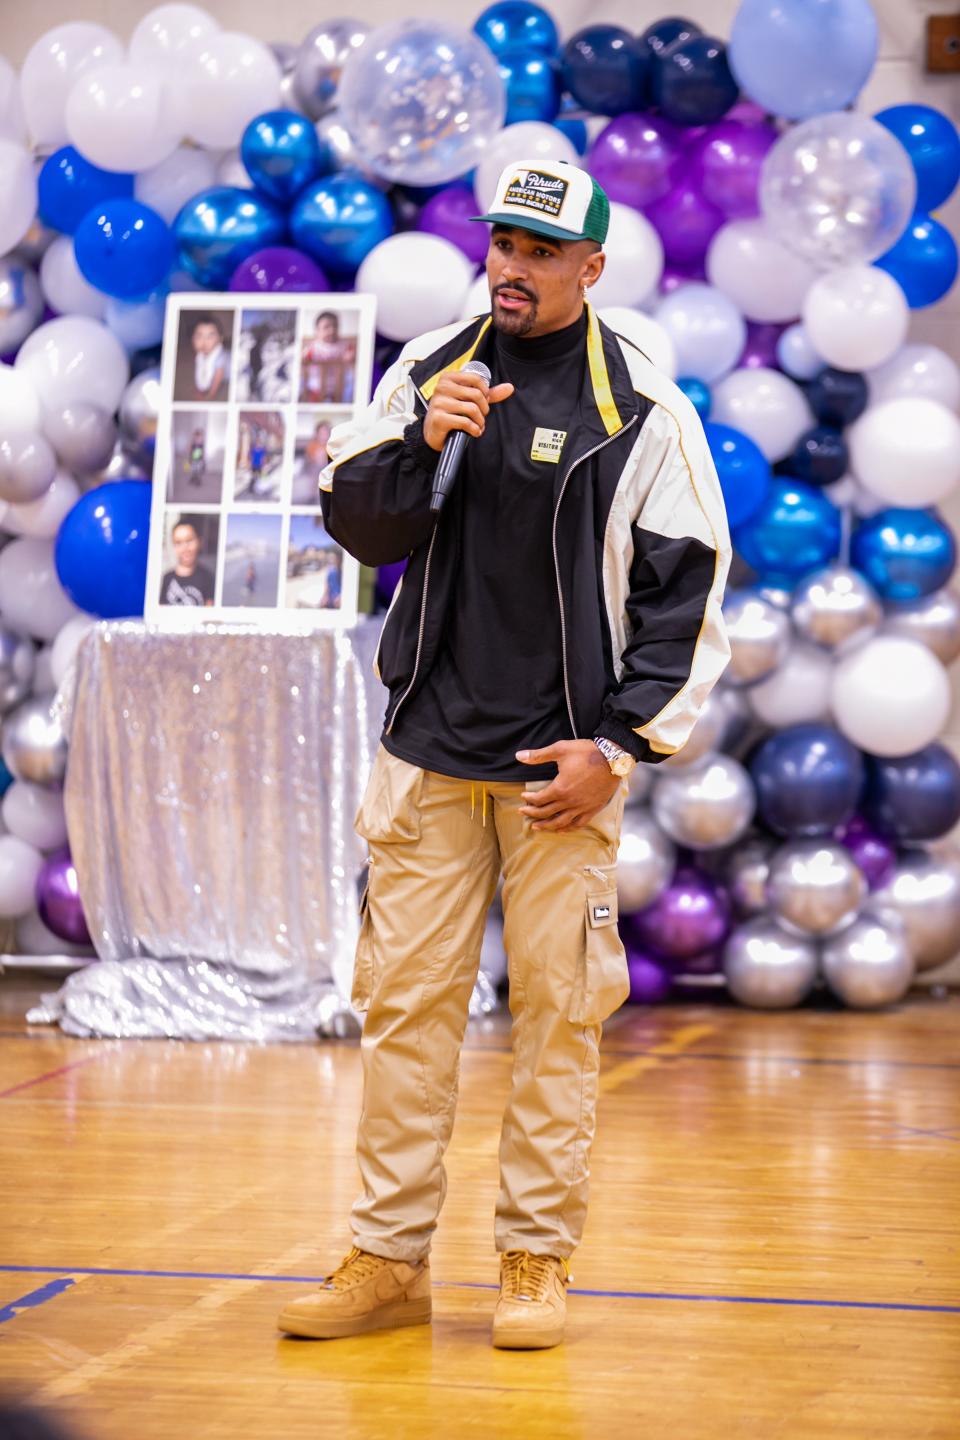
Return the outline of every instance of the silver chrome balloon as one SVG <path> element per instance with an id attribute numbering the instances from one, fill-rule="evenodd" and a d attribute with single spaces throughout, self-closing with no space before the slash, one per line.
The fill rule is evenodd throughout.
<path id="1" fill-rule="evenodd" d="M 48 227 L 37 217 L 33 221 L 25 234 L 18 243 L 15 253 L 33 267 L 37 267 L 44 254 L 58 236 L 58 231 Z"/>
<path id="2" fill-rule="evenodd" d="M 639 806 L 645 804 L 649 797 L 652 790 L 656 774 L 656 766 L 648 763 L 638 763 L 632 770 L 628 779 L 628 791 L 625 804 L 627 808 Z"/>
<path id="3" fill-rule="evenodd" d="M 66 770 L 67 744 L 59 717 L 53 710 L 54 694 L 48 694 L 27 699 L 4 718 L 0 735 L 4 763 L 16 778 L 56 788 L 62 784 Z"/>
<path id="4" fill-rule="evenodd" d="M 733 843 L 745 833 L 752 820 L 757 802 L 753 784 L 745 768 L 730 756 L 714 755 L 701 763 L 672 772 L 662 771 L 656 782 L 651 803 L 654 816 L 663 831 L 678 844 L 696 850 L 718 848 Z"/>
<path id="5" fill-rule="evenodd" d="M 106 464 L 99 469 L 76 477 L 82 491 L 85 492 L 102 484 L 123 479 L 133 479 L 148 480 L 152 479 L 152 464 L 149 470 L 126 447 L 123 441 L 118 439 Z"/>
<path id="6" fill-rule="evenodd" d="M 65 466 L 75 474 L 86 475 L 96 472 L 108 464 L 113 454 L 118 434 L 115 420 L 101 407 L 92 403 L 78 401 L 48 414 L 44 420 L 44 433 Z"/>
<path id="7" fill-rule="evenodd" d="M 815 945 L 808 937 L 786 933 L 771 916 L 761 915 L 738 926 L 728 940 L 724 949 L 723 965 L 730 991 L 741 1004 L 760 1009 L 786 1009 L 800 1004 L 812 989 L 817 975 L 817 954 Z"/>
<path id="8" fill-rule="evenodd" d="M 776 842 L 764 836 L 756 836 L 746 840 L 731 851 L 723 870 L 723 877 L 736 913 L 745 918 L 762 913 L 767 908 L 766 887 L 769 876 L 771 856 L 776 848 Z"/>
<path id="9" fill-rule="evenodd" d="M 29 694 L 34 677 L 36 649 L 32 641 L 11 630 L 0 628 L 0 713 L 5 714 L 16 706 Z"/>
<path id="10" fill-rule="evenodd" d="M 160 371 L 158 367 L 151 367 L 141 372 L 130 381 L 122 396 L 119 409 L 120 432 L 128 448 L 142 464 L 152 466 L 161 396 Z"/>
<path id="11" fill-rule="evenodd" d="M 949 665 L 960 656 L 960 594 L 945 587 L 909 604 L 891 606 L 883 622 L 882 632 L 907 636 L 918 640 L 927 646 L 945 665 Z"/>
<path id="12" fill-rule="evenodd" d="M 878 914 L 892 911 L 903 922 L 918 973 L 937 967 L 960 953 L 960 851 L 947 851 L 935 853 L 915 848 L 906 850 L 899 856 L 894 874 L 888 882 L 871 895 L 871 910 Z"/>
<path id="13" fill-rule="evenodd" d="M 721 742 L 717 749 L 736 754 L 754 728 L 755 724 L 753 713 L 744 693 L 737 689 L 722 685 L 718 685 L 713 693 L 723 711 L 725 719 L 725 726 Z"/>
<path id="14" fill-rule="evenodd" d="M 8 431 L 0 435 L 0 498 L 12 504 L 26 503 L 38 499 L 49 490 L 56 473 L 56 455 L 48 440 L 38 432 L 24 431 L 18 432 Z"/>
<path id="15" fill-rule="evenodd" d="M 701 709 L 687 742 L 674 754 L 663 761 L 663 768 L 680 769 L 705 758 L 708 754 L 721 748 L 728 721 L 723 702 L 715 689 L 710 694 Z"/>
<path id="16" fill-rule="evenodd" d="M 731 660 L 724 674 L 725 684 L 736 687 L 749 685 L 770 675 L 785 657 L 790 644 L 791 628 L 789 614 L 755 592 L 740 590 L 728 593 L 723 606 L 723 615 L 731 648 Z"/>
<path id="17" fill-rule="evenodd" d="M 43 314 L 44 302 L 38 278 L 22 252 L 15 251 L 0 258 L 0 355 L 15 351 L 38 324 Z"/>
<path id="18" fill-rule="evenodd" d="M 914 977 L 915 967 L 905 927 L 894 915 L 874 913 L 867 911 L 838 934 L 829 938 L 822 946 L 821 963 L 824 977 L 831 990 L 850 1007 L 860 1009 L 872 1009 L 895 1003 L 905 995 Z"/>
<path id="19" fill-rule="evenodd" d="M 854 919 L 867 896 L 867 882 L 848 850 L 838 844 L 812 839 L 790 841 L 778 848 L 771 859 L 767 890 L 768 903 L 779 921 L 812 935 L 826 935 Z"/>
<path id="20" fill-rule="evenodd" d="M 371 28 L 360 20 L 341 18 L 321 22 L 309 32 L 300 45 L 294 68 L 294 87 L 301 109 L 315 121 L 334 109 L 343 68 L 348 59 L 363 45 Z"/>
<path id="21" fill-rule="evenodd" d="M 877 593 L 862 575 L 846 566 L 832 565 L 801 579 L 794 592 L 791 613 L 796 629 L 807 641 L 835 651 L 856 639 L 863 639 L 876 630 L 883 617 L 883 606 Z"/>
<path id="22" fill-rule="evenodd" d="M 647 906 L 660 894 L 673 876 L 676 860 L 675 846 L 663 833 L 647 810 L 627 809 L 623 817 L 617 865 L 617 887 L 621 913 L 630 914 Z"/>

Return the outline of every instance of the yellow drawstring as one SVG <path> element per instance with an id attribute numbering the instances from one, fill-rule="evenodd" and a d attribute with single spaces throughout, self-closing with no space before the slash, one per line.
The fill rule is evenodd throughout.
<path id="1" fill-rule="evenodd" d="M 487 789 L 484 783 L 480 787 L 482 799 L 482 824 L 485 829 L 486 823 L 488 795 Z M 470 819 L 474 820 L 476 805 L 476 783 L 471 781 L 470 804 L 471 802 Z"/>

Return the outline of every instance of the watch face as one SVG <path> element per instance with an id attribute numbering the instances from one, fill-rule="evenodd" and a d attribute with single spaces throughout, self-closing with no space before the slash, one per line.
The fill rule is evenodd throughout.
<path id="1" fill-rule="evenodd" d="M 616 756 L 611 763 L 611 769 L 614 775 L 618 777 L 623 777 L 629 775 L 633 769 L 635 763 L 631 756 L 625 754 Z"/>

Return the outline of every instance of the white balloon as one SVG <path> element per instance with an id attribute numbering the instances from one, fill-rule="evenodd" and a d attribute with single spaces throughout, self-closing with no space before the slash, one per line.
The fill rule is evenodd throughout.
<path id="1" fill-rule="evenodd" d="M 69 140 L 64 117 L 67 98 L 76 80 L 88 69 L 106 62 L 123 60 L 123 48 L 118 38 L 104 26 L 84 21 L 77 21 L 58 26 L 44 33 L 28 52 L 21 71 L 21 90 L 28 129 L 35 143 L 51 150 L 65 144 Z"/>
<path id="2" fill-rule="evenodd" d="M 775 729 L 797 724 L 822 720 L 828 715 L 833 668 L 831 656 L 818 647 L 798 641 L 792 646 L 785 659 L 773 674 L 745 692 L 755 715 L 766 725 Z"/>
<path id="3" fill-rule="evenodd" d="M 62 792 L 29 782 L 17 780 L 7 790 L 2 801 L 2 814 L 9 833 L 31 846 L 42 851 L 59 848 L 67 842 L 67 829 Z"/>
<path id="4" fill-rule="evenodd" d="M 20 89 L 19 77 L 11 64 L 0 55 L 0 138 L 10 140 L 20 145 L 27 145 L 28 135 Z"/>
<path id="5" fill-rule="evenodd" d="M 18 953 L 33 956 L 64 955 L 73 956 L 90 955 L 92 947 L 71 943 L 59 937 L 44 924 L 37 911 L 34 910 L 17 920 L 15 930 Z"/>
<path id="6" fill-rule="evenodd" d="M 607 306 L 598 311 L 599 318 L 610 328 L 634 344 L 660 370 L 673 380 L 678 375 L 676 349 L 671 337 L 663 325 L 656 320 L 642 312 L 622 306 Z"/>
<path id="7" fill-rule="evenodd" d="M 110 330 L 121 342 L 127 351 L 131 352 L 160 345 L 163 335 L 165 312 L 165 296 L 160 295 L 141 302 L 131 303 L 113 298 L 107 300 L 104 318 Z"/>
<path id="8" fill-rule="evenodd" d="M 884 271 L 872 265 L 852 265 L 831 271 L 818 277 L 808 290 L 803 309 L 803 322 L 813 345 L 829 364 L 838 368 L 855 371 L 878 366 L 893 356 L 903 343 L 909 325 L 909 310 L 904 292 L 896 281 Z"/>
<path id="9" fill-rule="evenodd" d="M 491 306 L 489 283 L 486 273 L 482 272 L 471 284 L 462 305 L 459 318 L 468 319 L 489 313 Z"/>
<path id="10" fill-rule="evenodd" d="M 80 497 L 81 491 L 75 479 L 67 471 L 59 470 L 48 490 L 36 500 L 10 505 L 3 523 L 9 528 L 9 520 L 14 517 L 19 534 L 51 539 L 56 536 L 64 519 Z"/>
<path id="11" fill-rule="evenodd" d="M 216 158 L 210 153 L 192 146 L 180 146 L 168 157 L 154 166 L 140 171 L 135 177 L 134 192 L 136 198 L 156 211 L 169 225 L 173 222 L 185 203 L 201 191 L 214 185 L 217 171 Z"/>
<path id="12" fill-rule="evenodd" d="M 13 835 L 3 835 L 0 839 L 0 916 L 7 918 L 22 916 L 33 910 L 36 904 L 35 893 L 36 883 L 44 862 L 42 854 L 32 845 Z"/>
<path id="13" fill-rule="evenodd" d="M 52 645 L 45 645 L 37 650 L 35 658 L 35 668 L 31 691 L 34 696 L 47 695 L 57 688 L 52 676 Z"/>
<path id="14" fill-rule="evenodd" d="M 12 140 L 0 138 L 0 254 L 4 255 L 18 244 L 27 233 L 37 213 L 37 181 L 33 161 L 24 147 Z"/>
<path id="15" fill-rule="evenodd" d="M 663 244 L 656 230 L 644 216 L 627 205 L 611 201 L 609 231 L 604 247 L 606 258 L 604 270 L 590 291 L 590 298 L 595 305 L 635 306 L 643 304 L 655 291 L 663 271 L 664 261 Z"/>
<path id="16" fill-rule="evenodd" d="M 268 46 L 248 35 L 237 32 L 217 32 L 207 37 L 183 79 L 183 113 L 185 132 L 198 144 L 221 149 L 234 146 L 246 126 L 256 115 L 279 106 L 282 74 L 280 65 Z"/>
<path id="17" fill-rule="evenodd" d="M 880 635 L 867 641 L 836 664 L 831 695 L 831 705 L 838 727 L 853 743 L 871 753 L 884 756 L 908 755 L 934 741 L 942 732 L 951 709 L 951 687 L 945 667 L 923 643 L 895 635 Z"/>
<path id="18" fill-rule="evenodd" d="M 815 277 L 813 267 L 776 238 L 761 218 L 735 219 L 721 227 L 712 240 L 706 256 L 706 271 L 709 281 L 732 300 L 749 320 L 766 323 L 792 320 L 800 314 L 804 297 Z"/>
<path id="19" fill-rule="evenodd" d="M 227 151 L 217 163 L 216 180 L 218 184 L 241 189 L 254 189 L 253 182 L 243 162 L 238 148 Z"/>
<path id="20" fill-rule="evenodd" d="M 67 99 L 65 119 L 70 141 L 86 158 L 102 168 L 112 171 L 130 172 L 156 165 L 170 156 L 181 142 L 183 134 L 171 82 L 160 67 L 117 61 L 97 67 L 77 80 Z"/>
<path id="21" fill-rule="evenodd" d="M 728 297 L 712 286 L 696 283 L 682 286 L 662 300 L 654 311 L 654 318 L 667 332 L 675 348 L 678 375 L 697 378 L 710 385 L 732 370 L 743 350 L 746 339 L 746 325 L 740 312 Z"/>
<path id="22" fill-rule="evenodd" d="M 792 378 L 798 380 L 806 380 L 814 378 L 825 366 L 825 362 L 813 346 L 801 321 L 788 327 L 780 336 L 777 343 L 777 358 L 780 368 Z"/>
<path id="23" fill-rule="evenodd" d="M 538 121 L 524 121 L 507 126 L 491 139 L 476 170 L 474 178 L 474 190 L 480 214 L 487 213 L 493 200 L 500 174 L 505 167 L 521 158 L 525 161 L 550 162 L 562 161 L 575 165 L 581 165 L 581 159 L 570 140 L 553 125 Z"/>
<path id="24" fill-rule="evenodd" d="M 67 621 L 80 612 L 66 594 L 59 582 L 54 561 L 54 546 L 52 540 L 28 537 L 11 540 L 0 552 L 0 611 L 8 627 L 42 640 L 52 641 Z"/>
<path id="25" fill-rule="evenodd" d="M 121 342 L 100 322 L 84 316 L 65 316 L 44 323 L 28 337 L 17 354 L 15 368 L 18 375 L 33 386 L 46 412 L 56 412 L 75 402 L 93 402 L 112 415 L 116 411 L 129 378 L 129 363 Z"/>
<path id="26" fill-rule="evenodd" d="M 717 385 L 712 394 L 711 421 L 733 427 L 751 437 L 771 463 L 781 460 L 791 453 L 802 433 L 815 423 L 808 401 L 798 385 L 778 371 L 762 367 L 736 370 Z"/>
<path id="27" fill-rule="evenodd" d="M 443 326 L 459 316 L 473 277 L 473 266 L 456 246 L 441 237 L 421 232 L 406 232 L 386 238 L 366 256 L 357 274 L 356 287 L 358 291 L 375 294 L 377 301 L 377 331 L 391 340 L 406 341 L 421 333 Z"/>
<path id="28" fill-rule="evenodd" d="M 59 689 L 72 664 L 81 642 L 96 623 L 95 619 L 83 614 L 77 614 L 65 623 L 57 635 L 51 648 L 50 667 L 52 686 Z"/>
<path id="29" fill-rule="evenodd" d="M 138 63 L 158 63 L 174 68 L 195 59 L 202 50 L 207 39 L 219 31 L 219 24 L 208 12 L 194 5 L 182 3 L 163 4 L 148 12 L 135 28 L 131 36 L 128 49 L 129 60 Z"/>
<path id="30" fill-rule="evenodd" d="M 877 404 L 907 396 L 921 397 L 936 401 L 952 410 L 960 409 L 960 367 L 950 355 L 932 344 L 905 344 L 891 359 L 866 374 L 871 403 Z"/>
<path id="31" fill-rule="evenodd" d="M 41 408 L 37 391 L 30 377 L 14 367 L 0 363 L 0 436 L 9 436 L 12 432 L 40 430 Z"/>
<path id="32" fill-rule="evenodd" d="M 76 260 L 72 235 L 60 235 L 51 244 L 41 260 L 40 271 L 41 288 L 50 307 L 61 314 L 81 314 L 102 320 L 106 309 L 107 297 L 88 282 L 79 270 Z"/>
<path id="33" fill-rule="evenodd" d="M 851 468 L 857 479 L 877 496 L 893 505 L 917 508 L 938 504 L 952 492 L 960 479 L 960 418 L 939 402 L 922 397 L 904 396 L 867 409 L 847 431 Z"/>

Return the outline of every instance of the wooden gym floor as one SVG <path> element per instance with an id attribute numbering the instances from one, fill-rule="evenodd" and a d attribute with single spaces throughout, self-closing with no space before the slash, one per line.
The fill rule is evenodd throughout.
<path id="1" fill-rule="evenodd" d="M 283 1341 L 273 1323 L 284 1298 L 341 1258 L 355 1181 L 351 1146 L 360 1093 L 358 1048 L 349 1044 L 264 1048 L 155 1042 L 82 1042 L 23 1024 L 21 993 L 0 982 L 0 1386 L 64 1410 L 91 1440 L 233 1437 L 527 1437 L 674 1440 L 901 1440 L 955 1440 L 960 1433 L 960 995 L 917 994 L 889 1014 L 855 1014 L 827 1007 L 770 1016 L 707 1003 L 619 1013 L 608 1029 L 589 1232 L 575 1260 L 567 1344 L 551 1353 L 495 1353 L 487 1342 L 497 1272 L 491 1237 L 498 1127 L 511 1063 L 502 1022 L 471 1031 L 464 1056 L 460 1115 L 450 1155 L 450 1193 L 434 1252 L 435 1324 L 346 1342 Z"/>

